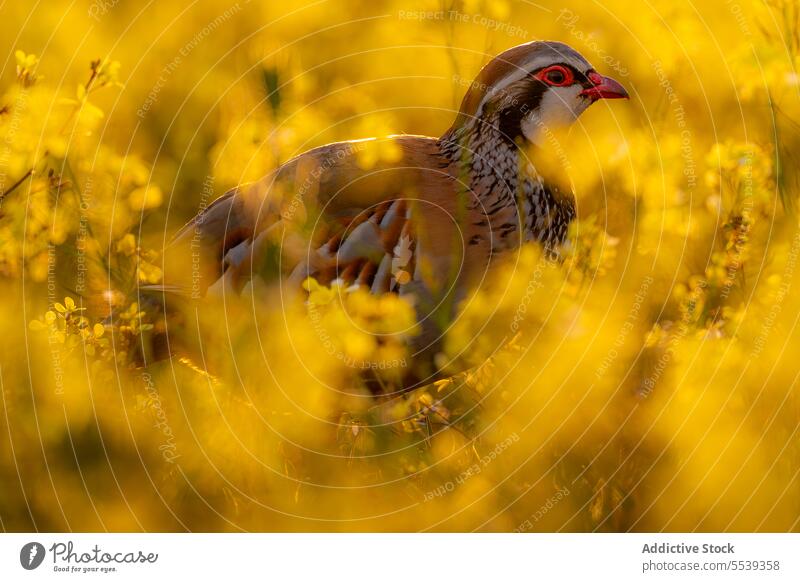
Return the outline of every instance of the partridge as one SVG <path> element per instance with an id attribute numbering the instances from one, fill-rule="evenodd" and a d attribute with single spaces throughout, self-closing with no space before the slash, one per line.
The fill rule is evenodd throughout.
<path id="1" fill-rule="evenodd" d="M 497 258 L 527 242 L 541 243 L 549 253 L 557 253 L 576 211 L 573 195 L 542 177 L 535 169 L 535 150 L 545 146 L 554 128 L 571 124 L 590 105 L 600 99 L 628 98 L 627 92 L 616 80 L 600 75 L 580 53 L 560 42 L 533 41 L 507 50 L 486 64 L 468 88 L 452 126 L 439 138 L 400 134 L 379 139 L 339 142 L 312 149 L 288 161 L 257 182 L 227 192 L 183 227 L 165 250 L 165 283 L 160 289 L 197 298 L 212 293 L 238 294 L 266 273 L 264 262 L 275 242 L 303 241 L 281 257 L 280 271 L 284 284 L 299 290 L 309 276 L 326 285 L 336 280 L 347 287 L 364 287 L 377 294 L 393 292 L 412 301 L 423 331 L 413 347 L 420 362 L 435 351 L 441 332 L 442 311 L 450 312 L 490 271 Z M 369 149 L 392 154 L 372 156 L 377 160 L 367 168 L 359 159 Z M 412 384 L 429 378 L 424 371 L 408 381 Z"/>

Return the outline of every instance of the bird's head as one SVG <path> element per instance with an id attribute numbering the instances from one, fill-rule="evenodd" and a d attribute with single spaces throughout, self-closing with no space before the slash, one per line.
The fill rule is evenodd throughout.
<path id="1" fill-rule="evenodd" d="M 534 144 L 540 144 L 547 129 L 553 129 L 570 125 L 593 103 L 601 99 L 628 98 L 628 93 L 616 80 L 599 74 L 584 57 L 566 44 L 553 41 L 535 41 L 509 49 L 493 59 L 482 69 L 464 97 L 459 114 L 453 129 L 476 122 L 496 125 L 503 135 L 512 140 L 522 138 Z"/>

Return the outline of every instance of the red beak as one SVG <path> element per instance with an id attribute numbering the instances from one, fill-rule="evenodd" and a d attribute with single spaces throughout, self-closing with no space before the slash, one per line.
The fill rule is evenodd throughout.
<path id="1" fill-rule="evenodd" d="M 594 85 L 580 92 L 581 96 L 586 96 L 594 100 L 604 99 L 629 98 L 629 94 L 619 82 L 609 77 L 605 77 L 593 71 L 587 76 Z"/>

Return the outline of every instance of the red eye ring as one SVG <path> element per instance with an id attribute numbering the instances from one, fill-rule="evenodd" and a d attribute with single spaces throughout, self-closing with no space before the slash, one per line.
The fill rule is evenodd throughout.
<path id="1" fill-rule="evenodd" d="M 548 85 L 559 87 L 561 87 L 570 85 L 575 81 L 571 70 L 561 65 L 553 65 L 543 69 L 536 74 L 536 78 Z"/>

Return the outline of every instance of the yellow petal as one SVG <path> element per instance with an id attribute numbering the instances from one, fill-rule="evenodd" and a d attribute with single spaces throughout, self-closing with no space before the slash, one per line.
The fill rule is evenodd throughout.
<path id="1" fill-rule="evenodd" d="M 163 195 L 161 189 L 156 186 L 146 187 L 138 188 L 131 192 L 128 198 L 129 204 L 134 210 L 144 210 L 159 207 L 163 199 Z"/>

